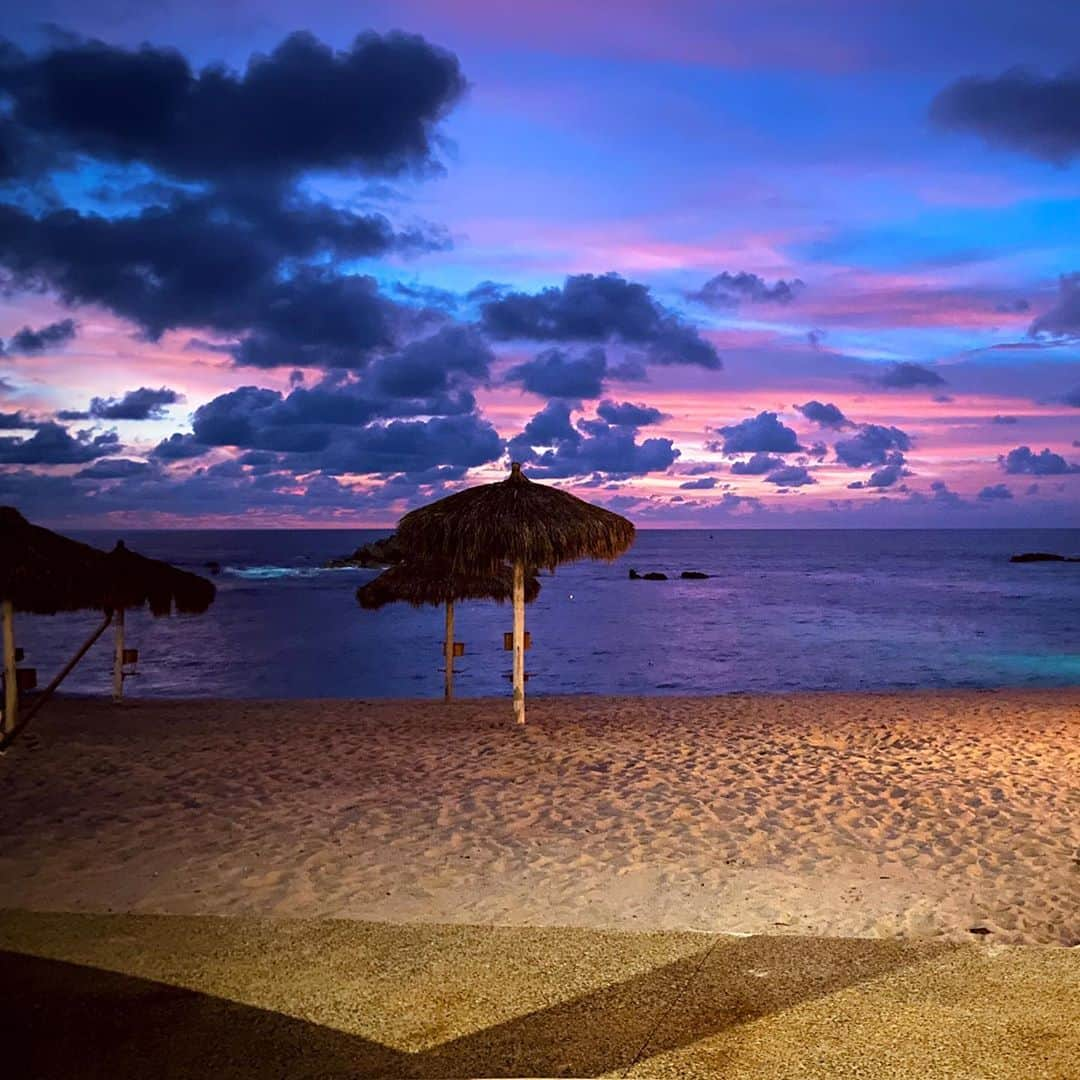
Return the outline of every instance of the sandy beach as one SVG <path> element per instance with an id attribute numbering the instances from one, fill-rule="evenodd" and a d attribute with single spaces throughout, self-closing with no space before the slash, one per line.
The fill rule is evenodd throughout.
<path id="1" fill-rule="evenodd" d="M 339 918 L 383 921 L 972 940 L 975 927 L 987 943 L 1080 945 L 1080 690 L 1065 691 L 644 698 L 550 698 L 531 701 L 528 726 L 515 730 L 506 700 L 348 702 L 134 701 L 64 700 L 51 705 L 0 763 L 0 906 L 42 910 Z"/>

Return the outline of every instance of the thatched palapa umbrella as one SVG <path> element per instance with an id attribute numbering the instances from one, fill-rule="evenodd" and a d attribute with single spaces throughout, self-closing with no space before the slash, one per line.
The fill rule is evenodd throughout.
<path id="1" fill-rule="evenodd" d="M 18 692 L 14 627 L 14 613 L 55 614 L 59 612 L 102 609 L 105 554 L 97 549 L 30 523 L 14 507 L 0 507 L 0 605 L 3 628 L 4 709 L 0 745 L 10 742 L 18 730 Z M 61 673 L 61 679 L 98 638 L 110 621 L 108 616 Z"/>
<path id="2" fill-rule="evenodd" d="M 397 533 L 405 550 L 418 560 L 447 564 L 454 572 L 491 571 L 508 563 L 513 566 L 513 690 L 516 722 L 525 723 L 524 650 L 525 572 L 586 558 L 614 560 L 631 546 L 636 531 L 629 520 L 557 489 L 527 480 L 517 462 L 505 481 L 473 487 L 406 514 L 399 523 Z"/>
<path id="3" fill-rule="evenodd" d="M 123 541 L 118 541 L 114 549 L 105 556 L 105 575 L 103 585 L 103 605 L 114 612 L 116 629 L 113 672 L 113 698 L 119 702 L 123 694 L 125 611 L 147 605 L 155 616 L 170 615 L 174 609 L 180 613 L 201 614 L 208 609 L 216 594 L 216 586 L 206 578 L 177 568 L 165 562 L 141 555 L 127 548 Z"/>
<path id="4" fill-rule="evenodd" d="M 448 701 L 453 695 L 454 643 L 454 624 L 455 602 L 462 600 L 494 600 L 501 603 L 513 598 L 513 572 L 504 566 L 490 572 L 454 573 L 445 566 L 426 563 L 402 563 L 388 569 L 357 590 L 357 600 L 364 609 L 375 610 L 393 602 L 406 602 L 415 607 L 445 605 L 444 657 L 445 661 L 444 696 Z M 525 584 L 525 602 L 532 603 L 540 593 L 540 582 L 531 575 Z"/>

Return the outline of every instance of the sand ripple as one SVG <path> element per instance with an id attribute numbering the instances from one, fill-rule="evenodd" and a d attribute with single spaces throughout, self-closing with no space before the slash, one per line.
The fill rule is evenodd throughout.
<path id="1" fill-rule="evenodd" d="M 0 763 L 0 905 L 73 910 L 354 917 L 363 919 L 890 936 L 970 937 L 970 927 L 984 927 L 994 942 L 1080 945 L 1080 691 L 1017 693 L 536 700 L 524 731 L 511 726 L 507 702 L 201 702 L 59 703 Z"/>

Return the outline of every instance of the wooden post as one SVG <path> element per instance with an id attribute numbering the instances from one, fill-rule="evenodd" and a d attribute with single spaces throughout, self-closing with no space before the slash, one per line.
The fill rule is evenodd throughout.
<path id="1" fill-rule="evenodd" d="M 18 693 L 14 633 L 14 606 L 12 600 L 4 600 L 2 604 L 2 621 L 4 689 L 3 734 L 13 733 L 17 725 Z"/>
<path id="2" fill-rule="evenodd" d="M 453 600 L 447 600 L 445 607 L 445 625 L 444 658 L 445 667 L 444 682 L 444 700 L 450 701 L 453 697 L 454 649 L 454 604 Z"/>
<path id="3" fill-rule="evenodd" d="M 524 652 L 525 616 L 525 574 L 523 562 L 515 561 L 513 571 L 513 590 L 512 594 L 513 610 L 513 703 L 515 720 L 518 725 L 525 724 L 525 667 Z"/>
<path id="4" fill-rule="evenodd" d="M 113 679 L 113 702 L 121 702 L 123 695 L 123 666 L 125 615 L 123 608 L 118 608 L 115 613 L 115 633 Z"/>

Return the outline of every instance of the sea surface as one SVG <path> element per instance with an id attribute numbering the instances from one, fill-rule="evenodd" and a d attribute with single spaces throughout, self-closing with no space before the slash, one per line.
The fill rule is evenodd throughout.
<path id="1" fill-rule="evenodd" d="M 629 553 L 613 564 L 581 562 L 542 576 L 542 592 L 526 614 L 533 646 L 527 657 L 530 694 L 671 694 L 761 691 L 1065 686 L 1080 684 L 1080 564 L 1010 564 L 1011 553 L 1040 550 L 1080 555 L 1080 530 L 708 531 L 645 530 Z M 427 697 L 441 695 L 443 610 L 395 605 L 374 613 L 359 609 L 354 591 L 378 571 L 322 569 L 326 559 L 343 555 L 387 531 L 170 531 L 124 532 L 129 547 L 201 573 L 210 560 L 220 563 L 217 600 L 206 615 L 155 619 L 143 611 L 128 615 L 128 644 L 141 650 L 137 671 L 126 691 L 137 696 L 317 697 Z M 458 605 L 456 638 L 467 647 L 457 666 L 457 688 L 462 697 L 508 693 L 510 661 L 501 637 L 512 626 L 509 606 L 475 602 Z M 43 685 L 101 618 L 81 614 L 17 618 L 18 638 Z M 111 631 L 107 631 L 63 685 L 66 691 L 104 693 L 110 685 Z M 629 568 L 670 574 L 672 581 L 629 581 Z M 114 531 L 73 534 L 108 548 L 120 535 Z M 684 569 L 709 573 L 708 580 L 678 580 Z"/>

